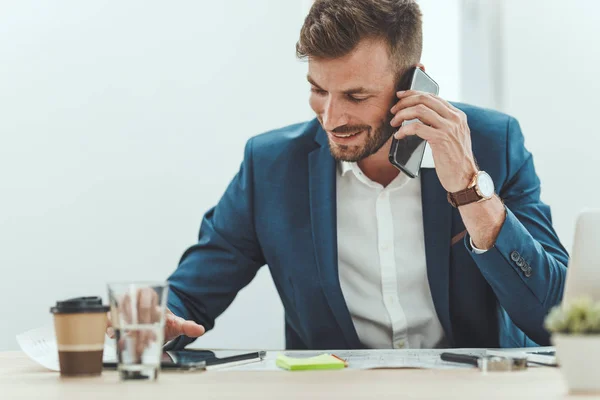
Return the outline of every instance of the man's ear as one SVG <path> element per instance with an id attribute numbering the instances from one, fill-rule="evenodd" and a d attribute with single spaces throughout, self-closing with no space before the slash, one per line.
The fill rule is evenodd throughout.
<path id="1" fill-rule="evenodd" d="M 420 63 L 419 64 L 418 62 L 417 67 L 423 70 L 424 71 L 425 71 L 425 67 L 424 64 Z"/>

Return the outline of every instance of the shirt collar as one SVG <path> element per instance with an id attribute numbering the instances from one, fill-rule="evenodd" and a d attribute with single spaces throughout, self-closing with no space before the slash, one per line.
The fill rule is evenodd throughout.
<path id="1" fill-rule="evenodd" d="M 427 142 L 421 165 L 421 169 L 426 168 L 431 168 L 435 169 L 434 159 L 433 158 L 432 154 L 431 149 L 428 143 Z"/>
<path id="2" fill-rule="evenodd" d="M 357 164 L 354 162 L 341 161 L 340 164 L 340 166 L 341 176 L 345 176 L 348 172 L 352 171 L 354 168 L 358 168 Z"/>
<path id="3" fill-rule="evenodd" d="M 429 144 L 427 144 L 426 147 L 421 165 L 421 169 L 428 168 L 428 169 L 435 168 L 435 166 L 431 150 Z M 348 172 L 353 171 L 356 175 L 360 170 L 358 166 L 355 162 L 340 161 L 340 168 L 341 176 L 345 176 Z"/>

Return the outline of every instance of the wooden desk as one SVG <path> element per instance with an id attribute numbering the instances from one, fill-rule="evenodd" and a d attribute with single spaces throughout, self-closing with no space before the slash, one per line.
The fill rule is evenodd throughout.
<path id="1" fill-rule="evenodd" d="M 399 370 L 280 372 L 235 372 L 220 371 L 185 373 L 162 372 L 157 382 L 119 382 L 115 372 L 110 371 L 97 378 L 61 378 L 57 372 L 50 372 L 37 365 L 20 352 L 0 352 L 0 399 L 63 399 L 127 399 L 202 400 L 215 398 L 284 399 L 302 399 L 331 398 L 334 393 L 334 398 L 411 399 L 433 398 L 438 399 L 458 398 L 464 399 L 551 399 L 580 398 L 567 395 L 567 389 L 559 370 L 554 368 L 530 368 L 526 371 L 489 373 L 485 375 L 476 370 Z"/>

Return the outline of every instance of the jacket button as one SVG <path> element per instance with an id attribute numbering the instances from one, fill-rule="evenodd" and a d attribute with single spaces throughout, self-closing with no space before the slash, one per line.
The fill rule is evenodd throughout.
<path id="1" fill-rule="evenodd" d="M 517 251 L 513 251 L 510 255 L 510 256 L 512 260 L 512 261 L 516 262 L 520 259 L 520 255 Z"/>
<path id="2" fill-rule="evenodd" d="M 531 268 L 527 262 L 524 262 L 522 266 L 520 267 L 523 272 L 526 272 L 524 271 L 530 270 L 531 272 Z"/>
<path id="3" fill-rule="evenodd" d="M 525 264 L 525 260 L 523 258 L 519 258 L 516 262 L 517 266 L 519 267 L 523 267 Z"/>
<path id="4" fill-rule="evenodd" d="M 529 268 L 528 268 L 524 271 L 524 275 L 527 277 L 530 277 L 532 274 L 532 270 L 530 266 Z"/>

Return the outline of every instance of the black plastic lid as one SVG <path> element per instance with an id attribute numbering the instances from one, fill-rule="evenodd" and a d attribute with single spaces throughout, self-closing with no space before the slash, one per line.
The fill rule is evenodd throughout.
<path id="1" fill-rule="evenodd" d="M 102 305 L 102 299 L 96 296 L 94 297 L 80 297 L 57 302 L 55 306 L 50 309 L 50 313 L 57 314 L 82 313 L 92 313 L 107 312 L 110 307 Z"/>

